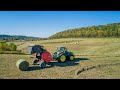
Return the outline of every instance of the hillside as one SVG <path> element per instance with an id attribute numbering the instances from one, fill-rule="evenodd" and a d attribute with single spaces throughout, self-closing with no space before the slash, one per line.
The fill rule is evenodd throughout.
<path id="1" fill-rule="evenodd" d="M 97 38 L 102 37 L 120 37 L 120 23 L 113 23 L 111 24 L 102 25 L 94 26 L 90 26 L 86 27 L 78 28 L 71 29 L 60 32 L 57 33 L 49 37 L 50 39 L 65 38 L 71 38 L 86 37 L 99 37 Z"/>

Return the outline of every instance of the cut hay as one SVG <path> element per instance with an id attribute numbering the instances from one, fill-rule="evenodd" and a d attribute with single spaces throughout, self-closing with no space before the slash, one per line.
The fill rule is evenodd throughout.
<path id="1" fill-rule="evenodd" d="M 16 64 L 17 68 L 21 70 L 21 71 L 25 71 L 28 70 L 29 66 L 29 63 L 26 61 L 22 59 L 18 60 Z"/>

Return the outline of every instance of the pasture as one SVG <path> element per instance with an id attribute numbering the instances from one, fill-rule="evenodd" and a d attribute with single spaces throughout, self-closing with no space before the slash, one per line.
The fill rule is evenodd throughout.
<path id="1" fill-rule="evenodd" d="M 75 55 L 75 60 L 73 61 L 67 61 L 64 63 L 52 62 L 54 66 L 52 67 L 48 67 L 44 69 L 40 69 L 39 66 L 34 66 L 31 64 L 34 59 L 35 58 L 31 58 L 31 55 L 13 54 L 0 54 L 0 79 L 120 79 L 120 38 L 67 38 L 63 39 L 55 39 L 49 40 L 33 41 L 23 42 L 25 41 L 19 42 L 11 42 L 14 43 L 19 47 L 17 49 L 23 51 L 21 52 L 27 53 L 27 46 L 31 44 L 35 44 L 42 45 L 46 48 L 45 49 L 51 53 L 55 51 L 58 46 L 63 46 L 67 47 L 69 51 L 72 51 Z M 20 59 L 24 59 L 28 61 L 30 65 L 30 67 L 28 71 L 21 71 L 17 69 L 16 64 L 17 60 L 19 60 Z"/>

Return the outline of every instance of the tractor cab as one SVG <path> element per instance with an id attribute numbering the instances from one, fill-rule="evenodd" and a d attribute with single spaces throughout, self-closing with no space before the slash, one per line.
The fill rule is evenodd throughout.
<path id="1" fill-rule="evenodd" d="M 65 47 L 57 47 L 57 50 L 55 51 L 59 52 L 63 52 L 67 51 L 67 48 Z"/>

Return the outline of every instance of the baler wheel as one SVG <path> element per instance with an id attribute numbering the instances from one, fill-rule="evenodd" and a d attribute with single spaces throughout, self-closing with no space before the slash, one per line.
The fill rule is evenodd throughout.
<path id="1" fill-rule="evenodd" d="M 40 65 L 39 65 L 41 69 L 44 69 L 46 66 L 46 61 L 45 63 L 42 59 L 40 62 Z"/>

